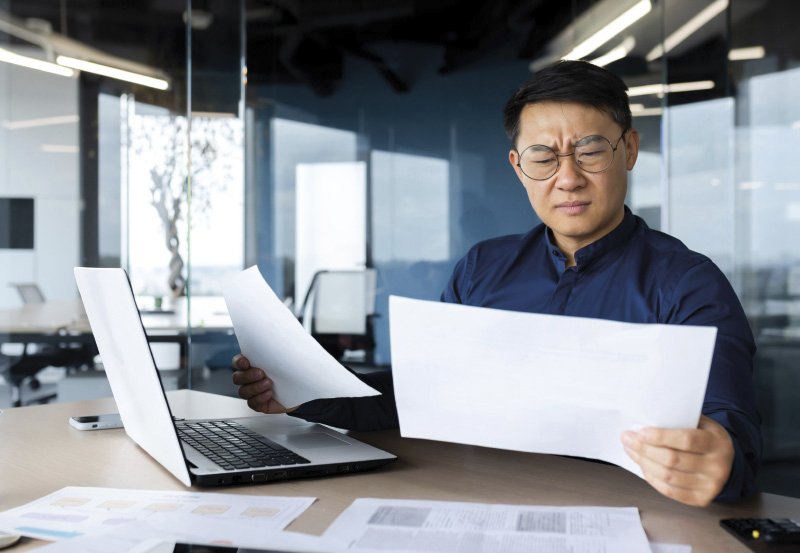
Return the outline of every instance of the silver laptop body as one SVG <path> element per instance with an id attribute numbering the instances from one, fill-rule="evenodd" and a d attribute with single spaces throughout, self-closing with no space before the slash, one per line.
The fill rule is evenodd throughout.
<path id="1" fill-rule="evenodd" d="M 379 466 L 396 459 L 394 455 L 360 442 L 346 435 L 321 425 L 308 423 L 286 415 L 263 415 L 245 418 L 195 421 L 174 421 L 135 301 L 127 273 L 121 268 L 78 268 L 74 270 L 77 283 L 123 425 L 129 437 L 184 484 L 210 486 L 269 481 L 355 472 Z M 232 429 L 239 433 L 234 443 L 248 446 L 222 446 L 221 434 Z M 242 462 L 240 450 L 250 450 L 250 461 Z"/>

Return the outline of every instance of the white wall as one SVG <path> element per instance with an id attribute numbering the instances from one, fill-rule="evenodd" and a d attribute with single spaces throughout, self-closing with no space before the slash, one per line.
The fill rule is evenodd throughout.
<path id="1" fill-rule="evenodd" d="M 71 270 L 79 262 L 79 166 L 77 121 L 26 128 L 10 128 L 17 122 L 54 117 L 72 116 L 77 120 L 78 107 L 77 80 L 48 74 L 3 63 L 0 67 L 0 197 L 19 197 L 34 198 L 35 213 L 34 250 L 18 250 L 0 249 L 0 309 L 16 306 L 21 303 L 15 291 L 7 285 L 12 282 L 37 282 L 47 299 L 68 299 L 77 295 Z M 54 146 L 67 152 L 47 152 Z"/>

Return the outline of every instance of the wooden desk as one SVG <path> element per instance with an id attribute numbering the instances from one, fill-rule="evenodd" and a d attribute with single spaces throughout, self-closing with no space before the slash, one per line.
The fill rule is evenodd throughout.
<path id="1" fill-rule="evenodd" d="M 229 493 L 319 497 L 318 501 L 288 528 L 295 531 L 319 534 L 357 497 L 375 497 L 543 505 L 638 506 L 648 538 L 655 541 L 692 544 L 693 553 L 727 552 L 742 553 L 749 551 L 717 526 L 720 518 L 742 516 L 800 517 L 800 500 L 766 493 L 736 506 L 714 505 L 705 509 L 688 507 L 661 496 L 644 481 L 617 467 L 555 456 L 522 453 L 402 438 L 394 431 L 357 434 L 358 438 L 399 455 L 399 460 L 379 469 L 359 474 L 250 486 L 207 489 Z M 0 511 L 15 507 L 69 485 L 180 490 L 183 486 L 126 437 L 123 430 L 83 432 L 68 427 L 67 418 L 72 415 L 112 412 L 116 409 L 112 399 L 9 409 L 0 414 Z M 175 415 L 190 418 L 248 416 L 252 413 L 241 400 L 192 391 L 183 390 L 169 393 Z M 41 546 L 44 542 L 25 539 L 9 551 L 15 553 Z"/>

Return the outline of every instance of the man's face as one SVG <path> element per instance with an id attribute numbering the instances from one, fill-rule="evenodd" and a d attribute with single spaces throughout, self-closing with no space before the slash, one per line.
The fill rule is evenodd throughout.
<path id="1" fill-rule="evenodd" d="M 520 130 L 515 150 L 509 151 L 509 160 L 526 190 L 533 209 L 539 217 L 552 231 L 557 244 L 568 255 L 608 234 L 621 222 L 624 214 L 624 200 L 627 188 L 627 172 L 633 168 L 638 154 L 638 134 L 631 128 L 617 144 L 623 129 L 606 113 L 582 104 L 554 102 L 542 102 L 525 106 L 520 116 Z M 560 166 L 556 174 L 544 180 L 534 180 L 525 175 L 518 166 L 520 154 L 531 145 L 546 145 L 558 154 L 571 154 L 574 150 L 574 143 L 592 134 L 606 138 L 612 146 L 617 146 L 611 165 L 604 171 L 597 173 L 585 172 L 577 166 L 573 156 L 559 158 Z"/>

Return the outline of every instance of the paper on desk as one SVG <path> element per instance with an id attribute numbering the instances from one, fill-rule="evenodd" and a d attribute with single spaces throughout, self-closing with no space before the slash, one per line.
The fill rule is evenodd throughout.
<path id="1" fill-rule="evenodd" d="M 606 460 L 642 476 L 640 469 L 625 453 L 620 438 L 622 431 L 646 427 L 697 428 L 715 344 L 716 328 L 708 327 L 625 323 L 595 319 L 523 313 L 394 297 L 390 297 L 390 325 L 394 388 L 402 436 L 413 437 L 532 452 L 570 455 Z"/>
<path id="2" fill-rule="evenodd" d="M 237 547 L 238 553 L 248 553 L 249 549 L 242 548 L 257 548 L 259 552 L 268 551 L 275 553 L 293 552 L 302 553 L 334 553 L 345 550 L 341 543 L 315 536 L 291 532 L 268 530 L 259 530 L 256 542 L 241 540 L 234 542 L 215 542 L 199 540 L 192 536 L 188 536 L 172 531 L 154 531 L 145 524 L 136 524 L 101 535 L 85 536 L 53 543 L 37 550 L 43 553 L 172 553 L 176 543 L 188 543 L 196 545 L 209 545 L 227 547 Z"/>
<path id="3" fill-rule="evenodd" d="M 257 267 L 253 266 L 225 280 L 223 287 L 223 293 L 242 353 L 248 358 L 252 365 L 264 369 L 274 382 L 275 399 L 287 407 L 299 405 L 313 399 L 378 395 L 377 391 L 362 382 L 334 359 L 303 328 L 295 317 L 278 298 L 262 277 Z"/>
<path id="4" fill-rule="evenodd" d="M 525 506 L 415 500 L 357 499 L 336 519 L 323 536 L 347 543 L 350 551 L 369 550 L 400 552 L 451 552 L 470 551 L 476 553 L 514 552 L 561 553 L 567 551 L 579 551 L 583 553 L 651 553 L 637 508 Z"/>
<path id="5" fill-rule="evenodd" d="M 197 541 L 248 544 L 256 542 L 265 530 L 282 530 L 315 501 L 313 497 L 275 497 L 177 491 L 160 491 L 83 487 L 67 487 L 22 506 L 0 513 L 0 529 L 39 539 L 52 540 L 102 535 L 112 528 L 121 529 L 130 524 L 146 528 L 150 533 L 167 532 L 175 536 L 192 537 Z"/>

